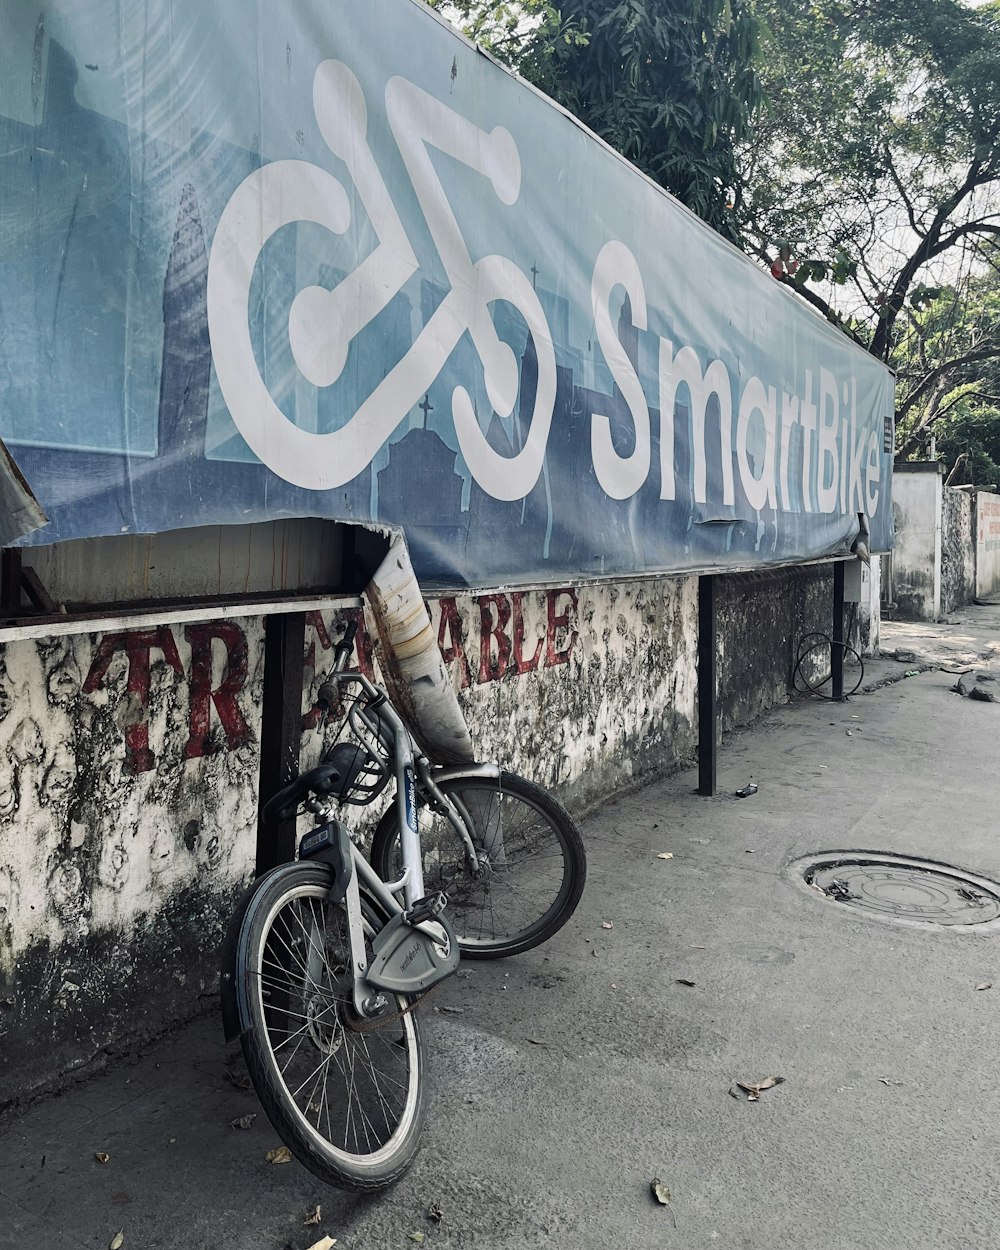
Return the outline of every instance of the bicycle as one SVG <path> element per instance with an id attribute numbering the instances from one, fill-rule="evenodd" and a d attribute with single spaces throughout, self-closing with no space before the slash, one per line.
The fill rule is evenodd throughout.
<path id="1" fill-rule="evenodd" d="M 491 763 L 435 766 L 421 751 L 383 688 L 347 666 L 357 627 L 352 623 L 335 649 L 333 670 L 318 692 L 324 721 L 334 707 L 347 708 L 333 744 L 318 765 L 284 787 L 264 808 L 264 822 L 288 820 L 304 807 L 316 824 L 300 841 L 297 861 L 272 869 L 249 887 L 231 923 L 223 959 L 222 992 L 226 1040 L 239 1036 L 251 1079 L 271 1123 L 294 1156 L 323 1181 L 357 1191 L 381 1190 L 402 1176 L 418 1149 L 425 1113 L 425 1058 L 416 1005 L 458 966 L 460 955 L 492 959 L 528 950 L 546 940 L 567 922 L 579 902 L 586 876 L 585 850 L 578 829 L 564 808 L 541 788 Z M 334 811 L 336 804 L 370 805 L 393 779 L 396 796 L 375 830 L 370 864 Z M 438 818 L 426 839 L 418 832 L 420 811 Z"/>

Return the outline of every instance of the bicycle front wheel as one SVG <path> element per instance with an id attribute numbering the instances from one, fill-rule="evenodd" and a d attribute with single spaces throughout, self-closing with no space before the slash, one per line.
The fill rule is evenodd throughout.
<path id="1" fill-rule="evenodd" d="M 392 1184 L 408 1166 L 418 1147 L 424 1116 L 424 1062 L 418 1021 L 411 1011 L 375 1027 L 375 1021 L 360 1018 L 354 1007 L 352 966 L 346 906 L 329 902 L 331 875 L 322 865 L 301 864 L 293 870 L 278 870 L 254 895 L 241 931 L 236 972 L 246 996 L 242 1046 L 251 1078 L 272 1125 L 296 1158 L 323 1181 L 348 1189 L 371 1192 Z M 370 956 L 370 939 L 385 920 L 370 901 L 363 901 L 364 928 Z M 408 1005 L 405 997 L 393 996 L 390 1009 L 401 1012 Z"/>
<path id="2" fill-rule="evenodd" d="M 503 771 L 498 779 L 457 779 L 440 783 L 440 790 L 461 810 L 471 835 L 479 862 L 471 863 L 464 842 L 446 816 L 424 805 L 419 815 L 425 892 L 443 891 L 449 897 L 448 914 L 465 958 L 498 958 L 526 951 L 547 940 L 567 922 L 579 902 L 586 878 L 586 856 L 580 832 L 566 810 L 542 788 L 515 774 Z M 373 839 L 371 862 L 384 881 L 398 880 L 401 875 L 398 816 L 394 805 L 384 814 Z"/>

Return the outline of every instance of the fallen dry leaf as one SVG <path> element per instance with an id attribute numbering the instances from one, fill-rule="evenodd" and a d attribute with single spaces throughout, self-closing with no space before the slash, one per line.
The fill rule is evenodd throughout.
<path id="1" fill-rule="evenodd" d="M 265 1156 L 266 1161 L 273 1164 L 283 1164 L 291 1162 L 292 1156 L 289 1148 L 285 1146 L 281 1146 L 267 1152 Z"/>
<path id="2" fill-rule="evenodd" d="M 120 1230 L 113 1238 L 109 1244 L 109 1250 L 120 1250 L 124 1243 L 124 1235 L 123 1230 Z"/>
<path id="3" fill-rule="evenodd" d="M 412 1232 L 408 1234 L 410 1240 L 418 1244 L 422 1244 L 425 1240 L 425 1235 L 421 1232 Z"/>
<path id="4" fill-rule="evenodd" d="M 663 860 L 670 860 L 674 857 L 672 852 L 662 852 L 658 853 L 656 857 Z"/>
<path id="5" fill-rule="evenodd" d="M 591 953 L 593 957 L 598 957 L 598 952 L 596 948 L 597 947 L 593 948 Z"/>
<path id="6" fill-rule="evenodd" d="M 652 1195 L 657 1202 L 666 1207 L 676 1229 L 676 1219 L 671 1204 L 671 1195 L 669 1190 L 660 1179 L 654 1177 L 650 1182 L 650 1188 Z"/>
<path id="7" fill-rule="evenodd" d="M 696 985 L 695 981 L 687 979 L 681 978 L 677 978 L 675 983 L 688 987 L 695 987 Z"/>
<path id="8" fill-rule="evenodd" d="M 748 1082 L 736 1081 L 736 1086 L 747 1094 L 747 1101 L 758 1101 L 760 1092 L 774 1087 L 784 1082 L 784 1077 L 770 1076 L 759 1082 Z"/>
<path id="9" fill-rule="evenodd" d="M 612 921 L 606 921 L 602 923 L 602 929 L 609 930 L 613 929 L 614 925 Z"/>
<path id="10" fill-rule="evenodd" d="M 464 1014 L 464 1008 L 452 1006 L 442 1005 L 440 1008 L 440 1012 L 447 1014 L 453 1014 L 455 1015 Z"/>
<path id="11" fill-rule="evenodd" d="M 105 1152 L 96 1152 L 94 1156 L 97 1161 L 102 1164 L 107 1164 L 110 1159 L 110 1155 Z"/>
<path id="12" fill-rule="evenodd" d="M 530 1044 L 538 1046 L 546 1046 L 549 1044 L 545 1041 L 537 1038 L 530 1037 L 526 1039 Z"/>
<path id="13" fill-rule="evenodd" d="M 977 984 L 974 988 L 978 991 L 984 991 L 992 988 L 992 982 L 982 982 L 984 983 Z"/>
<path id="14" fill-rule="evenodd" d="M 320 1241 L 314 1243 L 307 1250 L 330 1250 L 336 1243 L 336 1239 L 325 1235 Z"/>
<path id="15" fill-rule="evenodd" d="M 436 1224 L 441 1222 L 443 1218 L 443 1211 L 438 1203 L 434 1202 L 429 1207 L 427 1213 L 427 1218 Z"/>
<path id="16" fill-rule="evenodd" d="M 232 1121 L 231 1125 L 234 1129 L 249 1130 L 256 1118 L 257 1113 L 248 1113 Z"/>
<path id="17" fill-rule="evenodd" d="M 303 1220 L 304 1226 L 318 1225 L 322 1219 L 321 1205 L 317 1204 L 313 1212 Z"/>

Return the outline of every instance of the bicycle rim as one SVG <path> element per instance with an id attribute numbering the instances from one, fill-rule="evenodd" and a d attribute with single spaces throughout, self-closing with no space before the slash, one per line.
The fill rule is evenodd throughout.
<path id="1" fill-rule="evenodd" d="M 525 951 L 550 937 L 572 913 L 583 887 L 583 854 L 575 828 L 566 815 L 553 813 L 544 791 L 508 774 L 500 782 L 471 780 L 444 784 L 442 789 L 466 816 L 480 863 L 470 864 L 464 843 L 445 816 L 424 807 L 420 815 L 425 891 L 441 891 L 448 895 L 448 913 L 464 955 L 486 957 Z M 394 840 L 388 870 L 397 876 L 400 869 L 398 840 Z"/>
<path id="2" fill-rule="evenodd" d="M 270 903 L 257 928 L 248 985 L 258 1044 L 255 1049 L 269 1099 L 258 1085 L 271 1118 L 293 1152 L 307 1167 L 330 1180 L 353 1187 L 372 1188 L 396 1178 L 392 1171 L 402 1153 L 412 1153 L 421 1118 L 419 1041 L 416 1022 L 410 1013 L 369 1032 L 357 1031 L 346 909 L 329 902 L 327 885 L 317 882 L 292 883 Z M 366 918 L 365 932 L 370 939 L 375 929 Z"/>

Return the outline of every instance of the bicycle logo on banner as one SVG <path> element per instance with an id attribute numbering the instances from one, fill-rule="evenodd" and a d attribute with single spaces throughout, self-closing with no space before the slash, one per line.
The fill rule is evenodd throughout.
<path id="1" fill-rule="evenodd" d="M 213 242 L 208 269 L 208 321 L 215 367 L 221 391 L 239 431 L 257 457 L 283 479 L 308 490 L 340 487 L 358 475 L 434 382 L 467 331 L 481 360 L 488 400 L 501 419 L 512 415 L 521 385 L 515 352 L 498 335 L 489 307 L 500 300 L 511 304 L 525 320 L 537 360 L 537 384 L 528 432 L 516 454 L 504 456 L 491 447 L 480 427 L 468 389 L 458 384 L 452 392 L 452 415 L 461 453 L 480 488 L 499 500 L 521 499 L 531 491 L 542 469 L 556 393 L 556 359 L 547 320 L 531 281 L 509 258 L 491 253 L 473 261 L 428 150 L 438 150 L 488 179 L 501 204 L 513 206 L 520 192 L 521 163 L 514 139 L 503 126 L 484 131 L 407 80 L 396 76 L 386 84 L 385 103 L 389 124 L 449 283 L 449 290 L 406 352 L 341 428 L 319 434 L 294 425 L 275 403 L 259 370 L 250 336 L 249 301 L 255 266 L 268 240 L 283 226 L 308 221 L 343 235 L 352 221 L 350 203 L 342 182 L 325 170 L 304 160 L 282 159 L 260 167 L 241 182 L 222 213 Z M 332 386 L 344 370 L 351 341 L 390 304 L 420 267 L 367 139 L 367 108 L 361 85 L 346 64 L 328 59 L 319 65 L 313 81 L 313 107 L 323 141 L 345 164 L 378 239 L 375 249 L 332 290 L 315 284 L 298 291 L 289 310 L 288 338 L 297 368 L 317 388 Z"/>

